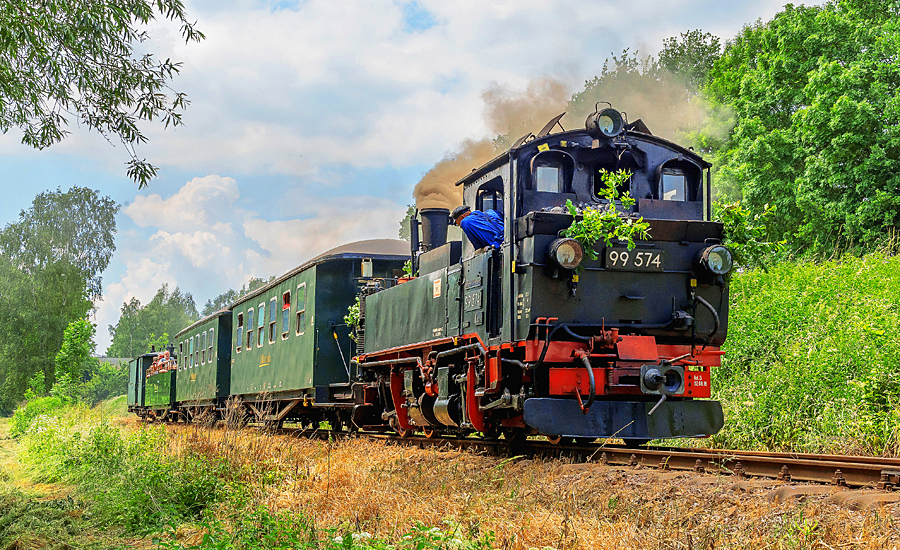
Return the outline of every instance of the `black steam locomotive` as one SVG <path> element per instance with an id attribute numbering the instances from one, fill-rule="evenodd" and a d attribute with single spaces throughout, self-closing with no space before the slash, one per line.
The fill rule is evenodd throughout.
<path id="1" fill-rule="evenodd" d="M 549 134 L 559 118 L 552 120 L 539 134 L 522 140 L 457 183 L 463 187 L 464 203 L 474 210 L 496 209 L 505 219 L 503 246 L 498 250 L 474 250 L 470 242 L 446 242 L 447 210 L 421 211 L 424 243 L 412 243 L 418 276 L 410 281 L 384 290 L 375 282 L 364 289 L 361 351 L 355 359 L 363 382 L 378 388 L 385 421 L 400 433 L 477 432 L 516 439 L 532 434 L 571 438 L 619 437 L 633 444 L 659 438 L 708 436 L 723 428 L 722 405 L 710 398 L 710 368 L 719 365 L 727 326 L 728 289 L 726 275 L 732 267 L 731 253 L 721 244 L 723 226 L 710 220 L 710 165 L 692 151 L 652 135 L 640 120 L 627 125 L 620 113 L 610 108 L 589 115 L 585 130 Z M 601 244 L 598 260 L 589 260 L 577 241 L 560 236 L 574 219 L 563 206 L 568 200 L 582 208 L 602 206 L 603 173 L 622 170 L 632 175 L 624 186 L 636 200 L 628 213 L 648 220 L 650 239 L 638 241 L 631 251 L 622 243 Z"/>

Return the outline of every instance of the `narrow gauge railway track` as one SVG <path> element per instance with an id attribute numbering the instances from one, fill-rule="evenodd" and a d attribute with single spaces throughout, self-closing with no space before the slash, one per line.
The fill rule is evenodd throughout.
<path id="1" fill-rule="evenodd" d="M 469 449 L 499 456 L 513 456 L 553 458 L 568 458 L 578 462 L 594 462 L 602 464 L 700 472 L 715 475 L 734 475 L 739 477 L 766 478 L 795 482 L 809 482 L 859 488 L 874 488 L 887 491 L 900 489 L 900 458 L 820 454 L 771 452 L 654 446 L 631 448 L 621 445 L 605 445 L 589 444 L 579 445 L 557 444 L 540 440 L 527 440 L 523 442 L 445 437 L 402 437 L 393 434 L 364 432 L 353 433 L 325 430 L 312 431 L 289 427 L 280 429 L 282 433 L 323 438 L 363 437 L 391 444 L 439 448 Z"/>

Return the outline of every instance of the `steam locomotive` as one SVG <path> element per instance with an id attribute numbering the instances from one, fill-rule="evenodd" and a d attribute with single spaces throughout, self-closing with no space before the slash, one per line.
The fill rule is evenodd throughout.
<path id="1" fill-rule="evenodd" d="M 326 420 L 348 429 L 393 430 L 402 435 L 478 434 L 517 440 L 540 433 L 553 441 L 621 438 L 631 445 L 664 438 L 712 436 L 723 427 L 721 403 L 710 399 L 710 368 L 719 366 L 727 328 L 728 274 L 734 265 L 729 250 L 722 245 L 722 224 L 710 220 L 710 164 L 692 151 L 653 135 L 641 120 L 628 124 L 620 112 L 608 107 L 590 114 L 584 129 L 551 133 L 562 115 L 459 181 L 465 206 L 500 212 L 505 220 L 502 248 L 477 250 L 466 240 L 447 242 L 449 212 L 445 209 L 422 210 L 412 219 L 410 255 L 380 255 L 377 267 L 365 254 L 331 270 L 328 285 L 314 282 L 318 268 L 304 284 L 324 290 L 329 300 L 306 348 L 285 342 L 298 340 L 310 317 L 304 297 L 303 320 L 297 302 L 300 268 L 236 303 L 218 317 L 230 315 L 230 368 L 210 384 L 210 399 L 178 400 L 175 390 L 163 417 L 186 418 L 199 407 L 221 412 L 229 395 L 265 422 Z M 605 173 L 620 170 L 631 174 L 621 188 L 635 198 L 634 206 L 619 208 L 648 222 L 650 238 L 637 241 L 631 250 L 623 242 L 599 243 L 593 261 L 576 240 L 561 236 L 574 220 L 563 206 L 569 201 L 580 210 L 608 205 L 602 194 Z M 189 384 L 191 365 L 212 343 L 190 329 L 180 334 L 173 385 Z M 353 343 L 342 317 L 358 292 L 360 312 Z M 400 278 L 398 268 L 408 256 L 416 277 Z M 134 412 L 150 414 L 135 396 Z M 133 379 L 143 376 L 136 365 Z"/>

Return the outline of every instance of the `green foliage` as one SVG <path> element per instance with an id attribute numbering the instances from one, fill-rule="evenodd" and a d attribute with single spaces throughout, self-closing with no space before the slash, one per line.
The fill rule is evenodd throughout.
<path id="1" fill-rule="evenodd" d="M 148 338 L 148 346 L 144 353 L 155 351 L 159 351 L 164 350 L 169 343 L 169 337 L 168 333 L 164 332 L 161 336 L 157 337 L 154 333 L 151 332 Z"/>
<path id="2" fill-rule="evenodd" d="M 148 351 L 156 334 L 175 334 L 198 319 L 198 313 L 192 296 L 188 293 L 182 293 L 177 286 L 172 292 L 165 283 L 146 306 L 142 306 L 139 300 L 132 298 L 130 302 L 123 304 L 120 318 L 115 327 L 110 324 L 109 329 L 112 341 L 105 355 L 116 357 L 134 357 Z"/>
<path id="3" fill-rule="evenodd" d="M 64 408 L 69 403 L 60 397 L 52 396 L 31 399 L 24 405 L 15 410 L 11 421 L 10 432 L 10 436 L 17 437 L 24 434 L 38 416 L 51 414 Z"/>
<path id="4" fill-rule="evenodd" d="M 706 81 L 707 77 L 715 62 L 721 54 L 721 45 L 720 40 L 716 35 L 696 29 L 682 33 L 677 37 L 670 37 L 663 40 L 663 49 L 659 52 L 658 65 L 672 75 L 678 75 L 685 80 L 693 89 L 698 90 Z"/>
<path id="5" fill-rule="evenodd" d="M 207 508 L 218 499 L 223 489 L 224 465 L 195 455 L 173 456 L 167 452 L 166 436 L 163 428 L 148 428 L 124 435 L 105 418 L 96 419 L 88 410 L 75 407 L 64 414 L 38 416 L 23 436 L 25 461 L 34 469 L 37 481 L 71 483 L 86 504 L 91 514 L 99 520 L 121 525 L 136 533 L 156 532 L 167 525 L 199 520 Z"/>
<path id="6" fill-rule="evenodd" d="M 157 168 L 135 154 L 135 146 L 148 140 L 139 127 L 139 122 L 160 119 L 167 127 L 181 125 L 181 112 L 188 103 L 184 94 L 176 92 L 172 98 L 166 95 L 173 77 L 179 72 L 182 63 L 155 59 L 151 53 L 137 54 L 134 47 L 151 40 L 147 29 L 157 14 L 180 24 L 185 42 L 198 41 L 204 37 L 188 19 L 181 0 L 132 0 L 128 2 L 105 0 L 82 2 L 59 0 L 37 3 L 24 0 L 8 0 L 0 4 L 0 133 L 18 127 L 23 133 L 22 143 L 41 149 L 57 143 L 69 133 L 66 128 L 72 115 L 79 123 L 107 137 L 116 136 L 132 159 L 128 163 L 128 175 L 142 187 L 156 174 Z"/>
<path id="7" fill-rule="evenodd" d="M 399 223 L 398 237 L 402 240 L 411 241 L 410 221 L 417 211 L 415 205 L 408 205 L 405 216 Z"/>
<path id="8" fill-rule="evenodd" d="M 710 442 L 714 445 L 731 448 L 759 448 L 817 452 L 900 453 L 900 370 L 900 297 L 900 257 L 875 252 L 862 258 L 846 255 L 841 260 L 818 263 L 807 261 L 785 262 L 769 267 L 769 271 L 753 270 L 735 274 L 732 279 L 728 338 L 723 348 L 728 352 L 721 368 L 713 368 L 713 387 L 725 406 L 726 428 Z"/>
<path id="9" fill-rule="evenodd" d="M 344 318 L 344 322 L 352 329 L 351 337 L 355 342 L 356 340 L 355 330 L 359 327 L 360 317 L 360 299 L 357 295 L 355 302 L 348 307 L 348 311 Z"/>
<path id="10" fill-rule="evenodd" d="M 721 167 L 717 179 L 720 192 L 729 200 L 741 198 L 743 206 L 755 215 L 763 215 L 767 204 L 778 208 L 773 223 L 774 239 L 787 239 L 796 248 L 828 249 L 838 239 L 873 247 L 900 223 L 900 97 L 897 92 L 900 81 L 900 10 L 896 2 L 864 2 L 857 0 L 833 0 L 822 6 L 788 6 L 769 22 L 746 26 L 727 46 L 710 73 L 706 91 L 712 99 L 732 106 L 737 125 L 717 160 Z"/>
<path id="11" fill-rule="evenodd" d="M 247 294 L 273 281 L 275 277 L 274 275 L 267 279 L 253 277 L 239 290 L 230 289 L 214 298 L 208 300 L 201 313 L 201 317 L 205 317 L 227 307 Z"/>
<path id="12" fill-rule="evenodd" d="M 79 382 L 87 375 L 87 362 L 91 357 L 96 346 L 93 340 L 96 326 L 84 319 L 79 319 L 70 323 L 64 332 L 62 346 L 55 359 L 57 380 L 64 378 L 74 381 Z"/>
<path id="13" fill-rule="evenodd" d="M 579 213 L 571 201 L 567 199 L 566 206 L 573 218 L 572 225 L 563 232 L 564 236 L 572 238 L 581 244 L 588 259 L 594 260 L 598 258 L 598 254 L 594 247 L 598 241 L 604 241 L 608 247 L 614 239 L 624 241 L 630 250 L 635 247 L 634 239 L 649 239 L 649 224 L 641 217 L 636 220 L 617 209 L 617 200 L 625 210 L 631 208 L 635 202 L 628 191 L 620 193 L 619 188 L 624 186 L 631 176 L 629 172 L 621 170 L 614 173 L 602 170 L 601 177 L 605 186 L 599 195 L 608 202 L 605 206 L 597 208 L 588 207 L 581 210 L 579 219 Z"/>
<path id="14" fill-rule="evenodd" d="M 55 381 L 55 358 L 62 345 L 64 331 L 71 321 L 85 318 L 92 305 L 91 300 L 99 296 L 101 291 L 101 273 L 105 269 L 114 250 L 115 216 L 119 205 L 89 189 L 75 187 L 66 192 L 58 191 L 38 194 L 29 211 L 20 213 L 20 219 L 0 230 L 0 343 L 0 411 L 11 411 L 29 388 L 34 395 L 45 395 Z M 35 386 L 42 378 L 44 389 Z"/>
<path id="15" fill-rule="evenodd" d="M 413 276 L 413 272 L 412 261 L 408 260 L 404 262 L 403 267 L 403 272 L 405 277 L 411 277 Z"/>
<path id="16" fill-rule="evenodd" d="M 715 218 L 724 224 L 725 245 L 732 251 L 736 263 L 746 266 L 766 268 L 766 259 L 775 253 L 783 249 L 786 241 L 772 242 L 770 235 L 771 221 L 775 213 L 775 207 L 766 204 L 761 214 L 754 214 L 741 206 L 740 202 L 725 204 L 719 203 L 715 205 Z"/>
<path id="17" fill-rule="evenodd" d="M 96 191 L 87 188 L 73 187 L 64 193 L 59 189 L 38 194 L 27 212 L 21 212 L 19 221 L 9 224 L 0 233 L 0 252 L 19 268 L 31 276 L 59 267 L 76 270 L 87 284 L 87 290 L 92 301 L 102 294 L 101 275 L 108 265 L 115 250 L 116 216 L 120 206 L 109 197 L 102 196 Z"/>
<path id="18" fill-rule="evenodd" d="M 493 537 L 461 534 L 459 527 L 448 523 L 446 529 L 419 524 L 396 543 L 390 543 L 375 539 L 368 532 L 346 532 L 340 535 L 338 530 L 318 531 L 312 519 L 285 512 L 271 512 L 265 508 L 259 508 L 246 515 L 237 516 L 230 525 L 220 521 L 204 521 L 199 524 L 205 534 L 197 544 L 184 544 L 176 541 L 176 530 L 170 527 L 168 540 L 159 540 L 160 547 L 169 550 L 210 550 L 227 549 L 232 550 L 406 550 L 488 550 L 492 548 Z"/>

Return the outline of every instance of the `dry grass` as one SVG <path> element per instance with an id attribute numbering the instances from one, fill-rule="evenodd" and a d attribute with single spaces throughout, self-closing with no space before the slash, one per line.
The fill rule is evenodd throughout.
<path id="1" fill-rule="evenodd" d="M 429 526 L 454 525 L 465 535 L 493 532 L 499 548 L 580 548 L 603 549 L 645 548 L 700 549 L 727 548 L 899 548 L 898 521 L 889 511 L 852 511 L 817 502 L 773 504 L 759 494 L 743 494 L 730 491 L 731 479 L 725 478 L 710 484 L 689 484 L 652 471 L 564 463 L 557 460 L 503 459 L 454 450 L 442 451 L 390 445 L 362 438 L 330 442 L 255 432 L 178 426 L 169 428 L 172 452 L 194 452 L 225 461 L 250 493 L 252 504 L 262 504 L 273 510 L 294 512 L 314 519 L 316 527 L 364 531 L 384 540 L 394 540 L 419 522 Z"/>

